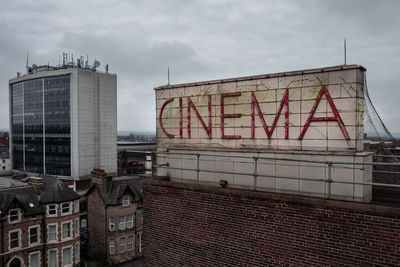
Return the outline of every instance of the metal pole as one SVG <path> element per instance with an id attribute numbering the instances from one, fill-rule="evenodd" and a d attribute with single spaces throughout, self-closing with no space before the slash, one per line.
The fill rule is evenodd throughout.
<path id="1" fill-rule="evenodd" d="M 197 164 L 196 173 L 197 171 L 196 180 L 196 185 L 200 184 L 199 183 L 199 179 L 200 167 L 199 169 L 200 165 L 199 167 L 200 154 L 198 154 L 200 153 L 196 154 L 197 160 Z"/>
<path id="2" fill-rule="evenodd" d="M 156 164 L 155 153 L 153 152 L 151 152 L 151 161 L 152 167 L 151 165 L 152 173 L 152 178 L 156 177 L 155 176 L 156 170 L 155 166 Z"/>
<path id="3" fill-rule="evenodd" d="M 331 199 L 331 187 L 332 181 L 331 172 L 332 166 L 332 162 L 328 162 L 328 199 Z"/>
<path id="4" fill-rule="evenodd" d="M 258 177 L 257 167 L 258 157 L 254 157 L 254 172 L 253 177 L 254 175 L 253 182 L 253 190 L 256 191 L 257 187 L 257 175 Z"/>

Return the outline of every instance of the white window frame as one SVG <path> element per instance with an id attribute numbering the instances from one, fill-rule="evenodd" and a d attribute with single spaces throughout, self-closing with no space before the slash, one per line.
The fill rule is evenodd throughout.
<path id="1" fill-rule="evenodd" d="M 79 211 L 80 205 L 79 204 L 79 200 L 75 200 L 74 203 L 74 213 L 80 212 Z"/>
<path id="2" fill-rule="evenodd" d="M 121 230 L 121 231 L 126 229 L 126 216 L 119 216 L 119 230 Z M 123 218 L 123 220 L 120 219 Z"/>
<path id="3" fill-rule="evenodd" d="M 56 267 L 60 266 L 59 265 L 58 258 L 58 253 L 59 253 L 57 248 L 53 248 L 55 249 L 49 249 L 47 253 L 47 266 L 50 266 L 49 261 L 50 263 L 50 252 L 55 251 L 56 253 Z"/>
<path id="4" fill-rule="evenodd" d="M 114 232 L 115 230 L 115 217 L 109 217 L 109 230 L 110 232 Z M 111 218 L 113 221 L 114 222 L 111 222 Z"/>
<path id="5" fill-rule="evenodd" d="M 58 224 L 56 223 L 54 224 L 48 224 L 47 227 L 47 242 L 49 243 L 54 242 L 58 242 Z M 50 226 L 55 226 L 56 231 L 55 232 L 56 237 L 55 240 L 50 240 L 49 237 L 50 230 L 49 232 Z"/>
<path id="6" fill-rule="evenodd" d="M 18 208 L 14 208 L 16 209 L 10 209 L 8 213 L 8 218 L 9 224 L 19 223 L 21 220 L 21 216 L 20 209 Z M 17 211 L 17 213 L 18 219 L 14 221 L 11 221 L 11 214 L 9 214 L 13 211 Z"/>
<path id="7" fill-rule="evenodd" d="M 75 243 L 75 252 L 74 256 L 75 262 L 76 264 L 80 262 L 80 242 L 78 241 L 79 242 Z"/>
<path id="8" fill-rule="evenodd" d="M 121 237 L 119 241 L 119 253 L 125 253 L 126 251 L 126 237 Z M 123 249 L 121 249 L 121 246 L 123 246 Z M 124 242 L 121 241 L 124 240 Z"/>
<path id="9" fill-rule="evenodd" d="M 29 253 L 28 261 L 29 265 L 27 266 L 31 267 L 32 265 L 31 260 L 31 256 L 34 254 L 38 254 L 38 265 L 36 265 L 40 267 L 41 265 L 41 255 L 40 251 L 36 251 L 34 252 Z"/>
<path id="10" fill-rule="evenodd" d="M 80 235 L 80 227 L 79 229 L 80 225 L 79 218 L 75 218 L 74 223 L 74 236 L 76 237 Z"/>
<path id="11" fill-rule="evenodd" d="M 126 250 L 129 251 L 134 250 L 134 235 L 129 235 L 128 237 L 127 235 L 126 242 Z M 129 238 L 132 238 L 132 242 L 130 242 L 128 243 Z M 131 245 L 131 248 L 129 248 L 129 245 Z"/>
<path id="12" fill-rule="evenodd" d="M 138 246 L 138 250 L 141 254 L 143 248 L 142 247 L 142 234 L 138 234 L 138 244 L 139 242 Z"/>
<path id="13" fill-rule="evenodd" d="M 115 255 L 115 242 L 114 240 L 110 240 L 109 243 L 109 254 L 111 255 Z"/>
<path id="14" fill-rule="evenodd" d="M 33 225 L 28 228 L 28 236 L 29 246 L 33 246 L 39 244 L 40 242 L 40 225 Z M 30 232 L 32 228 L 37 228 L 37 242 L 32 243 L 31 240 L 31 232 Z"/>
<path id="15" fill-rule="evenodd" d="M 87 220 L 86 219 L 82 219 L 81 222 L 80 228 L 82 229 L 83 228 L 87 228 Z"/>
<path id="16" fill-rule="evenodd" d="M 67 222 L 62 222 L 61 225 L 61 240 L 65 240 L 73 238 L 73 228 L 72 221 L 65 221 Z M 63 224 L 64 226 L 65 224 L 69 224 L 70 226 L 69 231 L 70 229 L 69 233 L 70 235 L 71 236 L 67 237 L 64 238 Z"/>
<path id="17" fill-rule="evenodd" d="M 74 262 L 73 253 L 73 246 L 71 245 L 63 247 L 61 249 L 61 263 L 62 267 L 68 267 L 73 266 Z M 64 250 L 66 249 L 70 249 L 71 253 L 70 254 L 70 262 L 72 263 L 64 265 L 63 261 L 64 259 Z"/>
<path id="18" fill-rule="evenodd" d="M 128 207 L 130 203 L 130 196 L 128 194 L 124 194 L 126 195 L 123 195 L 121 199 L 122 205 L 124 207 Z"/>
<path id="19" fill-rule="evenodd" d="M 63 216 L 72 214 L 72 211 L 71 202 L 64 202 L 60 204 L 61 214 L 61 216 Z M 64 204 L 68 204 L 69 210 L 68 208 L 68 212 L 63 212 L 63 206 Z"/>
<path id="20" fill-rule="evenodd" d="M 16 229 L 16 230 L 9 231 L 9 238 L 8 247 L 9 251 L 13 251 L 21 248 L 22 241 L 21 238 L 21 231 L 20 229 Z M 13 248 L 11 248 L 11 234 L 15 232 L 18 232 L 18 246 Z"/>
<path id="21" fill-rule="evenodd" d="M 47 217 L 57 217 L 58 209 L 58 204 L 48 204 L 47 207 Z M 54 210 L 49 208 L 51 207 L 49 206 L 54 206 L 55 208 L 55 214 L 50 214 L 50 210 Z"/>
<path id="22" fill-rule="evenodd" d="M 128 229 L 132 229 L 134 226 L 134 214 L 128 214 L 126 217 L 125 215 L 126 219 L 126 228 Z M 132 220 L 128 220 L 128 217 L 131 216 Z"/>

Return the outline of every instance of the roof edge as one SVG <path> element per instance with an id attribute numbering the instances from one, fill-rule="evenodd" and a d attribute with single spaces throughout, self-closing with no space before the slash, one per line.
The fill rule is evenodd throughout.
<path id="1" fill-rule="evenodd" d="M 185 87 L 194 86 L 208 85 L 221 83 L 236 82 L 250 80 L 271 78 L 296 75 L 303 74 L 321 73 L 326 72 L 335 71 L 356 69 L 360 69 L 366 72 L 366 68 L 360 65 L 354 64 L 349 65 L 340 65 L 320 68 L 306 69 L 293 71 L 273 73 L 269 74 L 254 75 L 250 76 L 245 76 L 234 78 L 228 78 L 222 79 L 212 80 L 197 82 L 184 83 L 172 85 L 165 85 L 153 88 L 155 89 L 153 90 L 169 89 Z"/>

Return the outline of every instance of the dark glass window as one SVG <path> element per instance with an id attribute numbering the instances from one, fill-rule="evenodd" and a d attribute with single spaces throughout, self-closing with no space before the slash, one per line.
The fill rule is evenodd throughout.
<path id="1" fill-rule="evenodd" d="M 70 134 L 70 76 L 58 76 L 56 77 L 49 77 L 44 79 L 45 117 L 45 136 L 46 166 L 46 174 L 69 176 L 71 175 L 70 156 L 71 149 Z"/>
<path id="2" fill-rule="evenodd" d="M 19 170 L 24 170 L 28 172 L 67 176 L 71 176 L 70 152 L 71 148 L 70 135 L 70 75 L 62 75 L 29 80 L 17 83 L 11 85 L 12 133 L 12 154 L 13 158 L 12 163 L 13 168 Z"/>

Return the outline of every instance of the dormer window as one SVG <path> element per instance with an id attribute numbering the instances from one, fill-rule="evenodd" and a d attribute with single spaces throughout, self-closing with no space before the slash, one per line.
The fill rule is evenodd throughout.
<path id="1" fill-rule="evenodd" d="M 125 207 L 129 206 L 129 195 L 123 195 L 122 198 L 122 203 L 123 207 Z"/>
<path id="2" fill-rule="evenodd" d="M 20 210 L 18 209 L 10 209 L 9 212 L 9 223 L 15 223 L 20 221 Z"/>

